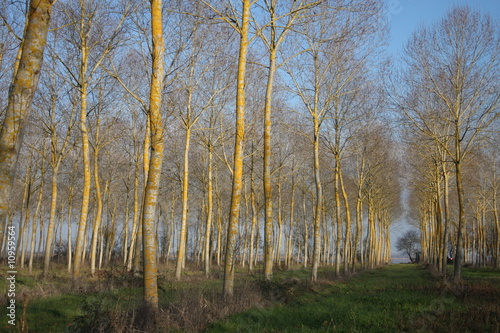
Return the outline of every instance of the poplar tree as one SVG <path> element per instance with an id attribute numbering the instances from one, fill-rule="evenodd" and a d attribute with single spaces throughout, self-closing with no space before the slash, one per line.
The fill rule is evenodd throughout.
<path id="1" fill-rule="evenodd" d="M 18 157 L 23 139 L 23 134 L 27 119 L 31 110 L 31 103 L 37 87 L 43 60 L 43 55 L 48 33 L 52 7 L 54 0 L 32 0 L 30 3 L 26 27 L 20 49 L 20 60 L 9 91 L 7 110 L 0 129 L 0 221 L 5 221 L 7 214 L 10 194 Z"/>

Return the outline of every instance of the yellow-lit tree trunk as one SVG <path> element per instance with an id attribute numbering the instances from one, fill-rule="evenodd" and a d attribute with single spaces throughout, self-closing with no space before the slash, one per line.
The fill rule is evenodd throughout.
<path id="1" fill-rule="evenodd" d="M 338 153 L 335 153 L 334 182 L 334 191 L 335 213 L 336 232 L 335 253 L 336 253 L 335 260 L 335 273 L 338 277 L 340 273 L 340 263 L 341 257 L 340 253 L 341 251 L 342 229 L 340 197 L 340 182 L 339 178 L 340 160 Z M 345 261 L 345 255 L 344 258 Z"/>
<path id="2" fill-rule="evenodd" d="M 86 237 L 87 221 L 89 206 L 91 179 L 90 166 L 89 143 L 87 124 L 87 94 L 88 84 L 86 76 L 88 65 L 88 48 L 86 38 L 86 36 L 82 36 L 81 47 L 80 82 L 80 127 L 82 144 L 83 166 L 83 183 L 82 204 L 80 213 L 80 217 L 75 248 L 73 271 L 73 278 L 79 278 L 81 266 L 83 259 L 84 245 L 86 242 Z M 84 20 L 82 16 L 81 26 L 82 24 L 81 31 L 84 31 L 85 27 Z M 82 11 L 84 10 L 82 2 Z"/>
<path id="3" fill-rule="evenodd" d="M 37 223 L 43 198 L 43 191 L 44 187 L 43 185 L 43 181 L 41 181 L 38 195 L 37 204 L 33 218 L 32 225 L 32 231 L 30 251 L 30 256 L 29 260 L 28 269 L 29 273 L 31 274 L 33 270 L 33 263 L 35 252 L 35 243 L 36 239 Z M 45 161 L 42 161 L 40 171 L 41 175 L 40 179 L 43 180 L 45 175 Z"/>
<path id="4" fill-rule="evenodd" d="M 344 204 L 345 210 L 345 228 L 344 251 L 344 274 L 349 273 L 349 268 L 350 264 L 354 262 L 353 255 L 356 251 L 352 249 L 351 234 L 351 217 L 350 206 L 348 200 L 347 192 L 344 183 L 342 170 L 339 164 L 339 175 L 340 187 Z"/>
<path id="5" fill-rule="evenodd" d="M 255 198 L 255 190 L 254 167 L 254 156 L 252 153 L 251 159 L 251 163 L 250 195 L 251 217 L 250 243 L 249 266 L 249 272 L 253 271 L 254 266 L 254 262 L 257 256 L 256 255 L 254 245 L 255 247 L 255 236 L 258 223 L 258 211 Z"/>
<path id="6" fill-rule="evenodd" d="M 162 16 L 162 0 L 151 0 L 151 18 L 153 49 L 152 56 L 152 72 L 150 92 L 150 97 L 149 116 L 151 128 L 151 153 L 150 164 L 145 191 L 143 211 L 143 244 L 144 278 L 144 301 L 154 308 L 158 308 L 157 274 L 156 249 L 155 220 L 155 214 L 158 197 L 164 146 L 162 117 L 161 110 L 163 79 L 164 72 L 163 67 L 164 43 L 163 39 Z"/>
<path id="7" fill-rule="evenodd" d="M 143 214 L 139 214 L 137 233 L 134 250 L 134 255 L 132 261 L 132 268 L 133 272 L 137 274 L 140 271 L 143 245 Z M 150 115 L 148 114 L 146 118 L 146 126 L 145 137 L 143 145 L 143 173 L 144 181 L 146 184 L 149 172 L 150 162 L 150 157 L 151 135 L 152 137 L 151 128 L 151 124 Z M 144 208 L 144 195 L 141 209 L 142 212 Z M 144 192 L 145 190 L 144 186 L 143 188 Z"/>
<path id="8" fill-rule="evenodd" d="M 185 137 L 184 164 L 182 188 L 182 207 L 181 228 L 179 236 L 179 244 L 176 269 L 176 279 L 181 280 L 181 274 L 185 264 L 186 258 L 187 237 L 188 225 L 188 201 L 189 179 L 189 154 L 191 135 L 191 127 L 192 125 L 190 119 L 191 97 L 191 93 L 190 93 L 188 105 L 188 114 L 186 122 Z"/>
<path id="9" fill-rule="evenodd" d="M 271 168 L 271 134 L 272 124 L 271 120 L 272 100 L 272 93 L 274 81 L 274 77 L 276 68 L 276 53 L 277 49 L 271 47 L 269 61 L 268 81 L 267 82 L 264 114 L 264 174 L 263 179 L 264 183 L 265 213 L 264 236 L 264 278 L 269 281 L 272 277 L 273 259 L 273 246 L 272 242 L 273 238 L 273 202 L 272 191 Z M 274 28 L 271 32 L 274 45 Z"/>
<path id="10" fill-rule="evenodd" d="M 314 215 L 313 234 L 313 255 L 312 262 L 311 281 L 314 282 L 317 280 L 317 273 L 319 265 L 321 244 L 320 232 L 322 212 L 323 193 L 320 175 L 319 143 L 320 127 L 319 120 L 316 111 L 313 115 L 314 136 L 313 143 L 314 161 L 313 165 L 314 175 L 314 179 L 316 187 L 316 203 Z M 316 90 L 316 96 L 318 93 Z"/>
<path id="11" fill-rule="evenodd" d="M 50 19 L 53 0 L 31 0 L 29 8 L 26 27 L 21 45 L 19 65 L 9 91 L 7 108 L 3 122 L 0 129 L 0 221 L 6 221 L 9 199 L 18 156 L 22 143 L 23 132 L 30 110 L 32 101 L 38 82 L 43 60 L 43 56 Z"/>
<path id="12" fill-rule="evenodd" d="M 251 0 L 243 0 L 243 7 L 241 25 L 239 29 L 240 39 L 237 80 L 236 113 L 236 128 L 235 135 L 233 175 L 229 222 L 227 235 L 226 250 L 224 269 L 224 279 L 223 288 L 225 297 L 232 297 L 234 292 L 234 282 L 235 246 L 237 235 L 242 186 L 243 164 L 243 151 L 245 115 L 245 81 L 246 63 L 248 48 L 248 35 L 250 15 L 250 10 Z"/>
<path id="13" fill-rule="evenodd" d="M 139 209 L 140 205 L 139 200 L 139 180 L 140 166 L 139 161 L 140 151 L 137 137 L 135 120 L 136 121 L 135 115 L 133 119 L 134 123 L 133 137 L 134 143 L 134 154 L 135 158 L 134 165 L 134 178 L 133 201 L 133 213 L 132 232 L 127 258 L 127 271 L 131 271 L 134 257 L 135 253 L 136 244 L 138 237 L 140 213 Z M 150 121 L 146 120 L 146 139 L 149 135 L 149 122 Z M 145 150 L 143 155 L 148 155 Z"/>
<path id="14" fill-rule="evenodd" d="M 210 142 L 208 149 L 207 174 L 208 181 L 207 190 L 207 212 L 205 233 L 204 242 L 204 266 L 205 274 L 207 277 L 210 273 L 211 259 L 211 232 L 213 217 L 213 150 L 211 143 Z"/>
<path id="15" fill-rule="evenodd" d="M 95 220 L 93 226 L 93 230 L 90 255 L 91 273 L 92 276 L 95 276 L 96 266 L 97 242 L 99 235 L 99 231 L 102 218 L 103 202 L 102 198 L 102 194 L 100 182 L 98 162 L 99 156 L 99 124 L 100 120 L 98 118 L 96 128 L 96 145 L 94 148 L 94 163 L 93 167 L 96 201 L 97 206 Z"/>
<path id="16" fill-rule="evenodd" d="M 45 246 L 44 259 L 44 263 L 43 276 L 46 278 L 49 272 L 49 268 L 51 253 L 51 248 L 53 239 L 53 235 L 55 226 L 55 221 L 57 202 L 58 187 L 57 183 L 58 165 L 56 166 L 52 166 L 51 189 L 51 199 L 49 219 L 49 223 L 46 240 Z"/>

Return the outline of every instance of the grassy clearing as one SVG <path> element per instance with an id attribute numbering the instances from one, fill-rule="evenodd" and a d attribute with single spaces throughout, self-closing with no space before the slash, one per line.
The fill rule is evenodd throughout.
<path id="1" fill-rule="evenodd" d="M 121 272 L 105 272 L 97 278 L 85 278 L 76 286 L 72 286 L 70 277 L 61 270 L 46 281 L 40 280 L 37 273 L 31 276 L 20 274 L 18 278 L 17 325 L 15 330 L 9 327 L 8 332 L 18 332 L 22 320 L 26 323 L 30 332 L 132 332 L 138 330 L 148 332 L 274 332 L 498 332 L 500 327 L 500 272 L 489 269 L 464 269 L 464 284 L 456 287 L 444 279 L 434 277 L 422 267 L 413 265 L 394 265 L 338 280 L 330 267 L 319 270 L 319 282 L 313 285 L 309 281 L 309 270 L 301 269 L 277 272 L 272 282 L 263 282 L 258 275 L 251 275 L 244 271 L 238 273 L 235 299 L 228 301 L 223 299 L 221 277 L 217 270 L 208 280 L 202 273 L 194 269 L 184 276 L 182 282 L 176 282 L 172 272 L 163 272 L 159 278 L 160 314 L 153 318 L 141 305 L 142 283 L 140 278 Z M 23 297 L 27 297 L 27 312 L 23 314 Z M 0 332 L 8 327 L 4 320 L 0 325 Z M 0 287 L 5 288 L 5 282 L 1 281 Z"/>
<path id="2" fill-rule="evenodd" d="M 393 265 L 384 268 L 358 275 L 346 281 L 323 281 L 302 291 L 292 299 L 267 308 L 257 307 L 247 312 L 235 315 L 210 327 L 209 332 L 498 332 L 500 325 L 500 289 L 498 283 L 499 272 L 467 269 L 464 284 L 456 287 L 442 278 L 434 278 L 425 270 L 419 266 L 411 265 Z"/>

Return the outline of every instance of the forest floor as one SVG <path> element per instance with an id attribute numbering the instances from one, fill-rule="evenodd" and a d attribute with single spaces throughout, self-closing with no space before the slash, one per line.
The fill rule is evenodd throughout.
<path id="1" fill-rule="evenodd" d="M 462 284 L 454 285 L 447 277 L 437 276 L 423 266 L 399 264 L 340 278 L 336 277 L 332 267 L 321 268 L 316 284 L 309 283 L 309 270 L 299 268 L 287 271 L 276 271 L 272 282 L 263 282 L 259 274 L 241 270 L 236 277 L 235 296 L 230 302 L 222 298 L 222 271 L 216 268 L 208 279 L 198 270 L 188 269 L 180 282 L 175 281 L 172 267 L 164 267 L 159 278 L 160 312 L 152 318 L 151 312 L 141 306 L 142 284 L 140 277 L 118 271 L 103 271 L 95 278 L 85 277 L 74 285 L 62 266 L 55 268 L 47 279 L 42 280 L 40 270 L 30 274 L 19 272 L 16 277 L 16 295 L 15 326 L 8 323 L 9 317 L 4 314 L 0 326 L 0 332 L 95 332 L 352 332 L 500 332 L 500 271 L 486 268 L 464 268 Z M 0 290 L 9 290 L 9 282 L 4 277 L 0 282 Z M 8 305 L 10 300 L 6 291 L 0 297 L 1 304 Z"/>

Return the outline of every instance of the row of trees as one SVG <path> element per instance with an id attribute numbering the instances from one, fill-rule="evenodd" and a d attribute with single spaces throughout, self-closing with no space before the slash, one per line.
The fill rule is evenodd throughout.
<path id="1" fill-rule="evenodd" d="M 440 272 L 446 272 L 446 263 L 451 256 L 454 260 L 454 276 L 457 281 L 461 279 L 461 267 L 465 260 L 483 265 L 487 263 L 500 267 L 500 227 L 497 198 L 499 189 L 497 170 L 499 159 L 499 145 L 500 85 L 497 78 L 500 73 L 500 31 L 497 22 L 465 7 L 452 9 L 442 20 L 429 27 L 424 27 L 417 30 L 407 44 L 404 56 L 405 68 L 393 76 L 393 83 L 399 84 L 392 95 L 398 109 L 407 123 L 408 158 L 414 177 L 409 178 L 412 190 L 412 207 L 421 231 L 422 253 L 425 261 L 435 263 Z"/>
<path id="2" fill-rule="evenodd" d="M 498 214 L 491 208 L 491 196 L 483 196 L 483 209 L 468 216 L 481 218 L 470 224 L 464 215 L 453 228 L 454 197 L 451 193 L 450 165 L 454 165 L 459 199 L 472 185 L 455 165 L 469 165 L 463 154 L 480 156 L 479 134 L 497 124 L 498 84 L 493 80 L 499 64 L 496 57 L 483 75 L 471 73 L 481 84 L 476 90 L 492 93 L 484 98 L 461 88 L 461 105 L 469 106 L 458 114 L 479 117 L 461 120 L 456 146 L 450 121 L 439 107 L 457 104 L 444 98 L 451 89 L 432 85 L 451 82 L 443 75 L 457 76 L 445 68 L 432 69 L 437 59 L 446 60 L 437 52 L 422 45 L 448 45 L 452 38 L 432 41 L 423 30 L 408 45 L 408 68 L 389 95 L 407 120 L 408 153 L 402 154 L 403 143 L 396 138 L 379 70 L 384 31 L 382 6 L 376 1 L 275 1 L 170 2 L 162 9 L 160 0 L 150 2 L 81 0 L 55 3 L 43 66 L 17 167 L 8 213 L 2 209 L 1 250 L 5 254 L 7 224 L 18 225 L 17 263 L 31 272 L 42 255 L 44 275 L 48 276 L 54 255 L 65 248 L 68 270 L 77 278 L 84 263 L 92 274 L 112 263 L 120 262 L 126 270 L 144 271 L 145 300 L 157 306 L 156 280 L 157 260 L 175 262 L 176 279 L 180 279 L 188 261 L 198 264 L 208 276 L 213 265 L 224 265 L 224 292 L 232 296 L 236 263 L 253 271 L 261 261 L 265 279 L 271 279 L 273 266 L 311 265 L 311 280 L 316 280 L 319 265 L 333 264 L 337 273 L 353 271 L 356 263 L 370 269 L 390 261 L 390 223 L 402 214 L 400 160 L 412 161 L 411 198 L 414 217 L 420 217 L 425 260 L 442 262 L 450 243 L 460 245 L 464 229 L 467 250 L 486 260 L 492 243 L 498 252 Z M 12 45 L 1 47 L 0 85 L 7 86 L 16 57 L 16 38 L 23 43 L 23 8 L 7 4 L 0 31 Z M 443 23 L 444 27 L 469 26 L 467 17 L 485 20 L 467 9 L 456 9 Z M 1 105 L 2 131 L 9 126 L 9 109 Z M 490 215 L 496 217 L 496 233 L 488 228 Z M 488 172 L 490 163 L 478 163 L 477 167 Z M 436 177 L 429 181 L 429 170 L 436 170 Z M 481 183 L 487 190 L 489 175 Z M 5 192 L 10 180 L 1 183 Z M 440 164 L 430 162 L 441 155 Z M 462 196 L 459 211 L 465 210 Z"/>

